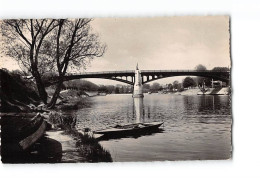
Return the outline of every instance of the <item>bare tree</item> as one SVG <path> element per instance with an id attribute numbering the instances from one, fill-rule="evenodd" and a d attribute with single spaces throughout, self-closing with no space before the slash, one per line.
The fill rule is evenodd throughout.
<path id="1" fill-rule="evenodd" d="M 100 43 L 98 34 L 93 33 L 90 25 L 91 19 L 61 19 L 57 20 L 45 19 L 40 20 L 34 19 L 28 19 L 26 20 L 4 20 L 1 24 L 1 32 L 3 39 L 4 53 L 9 56 L 17 60 L 21 68 L 26 70 L 32 74 L 36 81 L 39 94 L 43 102 L 47 104 L 47 95 L 42 78 L 43 73 L 51 71 L 56 71 L 58 75 L 58 81 L 55 92 L 48 106 L 51 108 L 55 106 L 58 97 L 63 83 L 63 79 L 68 69 L 85 69 L 90 62 L 95 57 L 102 57 L 106 49 L 106 45 Z"/>
<path id="2" fill-rule="evenodd" d="M 21 20 L 3 20 L 1 23 L 1 31 L 3 43 L 3 50 L 6 55 L 12 57 L 17 60 L 22 69 L 26 68 L 25 69 L 32 74 L 35 79 L 39 95 L 44 103 L 47 103 L 47 94 L 41 77 L 43 72 L 46 71 L 45 68 L 51 68 L 52 62 L 47 58 L 45 54 L 42 50 L 42 46 L 47 36 L 58 24 L 55 20 L 44 19 L 40 20 L 34 19 L 29 19 Z"/>
<path id="3" fill-rule="evenodd" d="M 90 60 L 91 60 L 95 57 L 99 57 L 103 56 L 106 49 L 106 45 L 101 43 L 97 34 L 93 33 L 91 28 L 90 23 L 92 19 L 59 19 L 58 22 L 58 27 L 52 32 L 51 36 L 51 40 L 46 43 L 45 47 L 50 49 L 49 58 L 53 58 L 55 60 L 56 66 L 58 73 L 58 82 L 53 96 L 48 106 L 49 108 L 53 108 L 55 105 L 61 89 L 63 83 L 64 77 L 69 67 L 71 69 L 77 68 L 78 69 L 82 68 L 85 69 Z"/>

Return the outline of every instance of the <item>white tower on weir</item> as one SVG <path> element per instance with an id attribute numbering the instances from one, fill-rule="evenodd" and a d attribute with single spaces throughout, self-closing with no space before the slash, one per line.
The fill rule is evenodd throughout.
<path id="1" fill-rule="evenodd" d="M 135 81 L 134 86 L 133 97 L 136 98 L 142 98 L 144 97 L 142 89 L 142 79 L 140 70 L 138 68 L 138 62 L 136 67 L 135 74 Z"/>

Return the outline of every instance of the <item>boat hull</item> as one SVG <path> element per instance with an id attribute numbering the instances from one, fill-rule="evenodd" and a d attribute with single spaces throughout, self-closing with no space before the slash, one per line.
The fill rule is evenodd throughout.
<path id="1" fill-rule="evenodd" d="M 148 133 L 154 132 L 159 130 L 159 127 L 164 123 L 162 122 L 158 123 L 147 123 L 139 124 L 144 125 L 141 127 L 125 128 L 112 128 L 105 130 L 98 131 L 94 131 L 94 134 L 102 134 L 107 137 L 107 136 L 116 137 L 131 135 L 136 135 Z M 124 127 L 123 125 L 122 127 Z"/>

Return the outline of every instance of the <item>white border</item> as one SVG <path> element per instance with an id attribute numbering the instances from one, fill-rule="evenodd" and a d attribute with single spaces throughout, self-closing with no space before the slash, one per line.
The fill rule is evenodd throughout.
<path id="1" fill-rule="evenodd" d="M 169 1 L 160 0 L 155 1 L 125 0 L 98 0 L 94 1 L 86 0 L 45 0 L 41 1 L 31 0 L 0 0 L 0 18 L 32 18 L 54 17 L 58 18 L 73 17 L 130 17 L 188 15 L 214 15 L 218 14 L 231 15 L 232 56 L 233 118 L 234 122 L 233 131 L 233 140 L 234 148 L 233 159 L 228 161 L 192 161 L 170 162 L 136 163 L 89 164 L 71 164 L 49 165 L 0 165 L 0 174 L 1 178 L 13 177 L 18 178 L 74 178 L 147 178 L 187 178 L 259 178 L 260 159 L 259 130 L 260 125 L 259 110 L 259 97 L 258 92 L 260 88 L 259 76 L 260 65 L 260 1 L 246 0 L 248 1 L 230 0 L 191 0 Z"/>

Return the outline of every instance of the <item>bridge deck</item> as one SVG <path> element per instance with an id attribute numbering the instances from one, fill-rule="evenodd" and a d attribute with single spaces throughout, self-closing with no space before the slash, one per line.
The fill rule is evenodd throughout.
<path id="1" fill-rule="evenodd" d="M 220 71 L 205 70 L 201 71 L 195 70 L 140 70 L 142 78 L 146 76 L 146 82 L 143 78 L 143 84 L 156 80 L 169 77 L 180 76 L 195 76 L 206 77 L 224 81 L 226 82 L 230 81 L 230 71 L 224 71 L 220 70 Z M 97 72 L 75 73 L 67 73 L 67 75 L 65 75 L 64 80 L 65 81 L 84 78 L 98 78 L 114 80 L 133 85 L 134 83 L 135 70 L 126 70 L 124 71 L 105 71 Z M 57 80 L 58 74 L 57 76 L 53 78 L 53 81 L 48 85 L 51 85 L 57 82 Z"/>
<path id="2" fill-rule="evenodd" d="M 198 73 L 230 73 L 230 71 L 221 71 L 203 70 L 140 70 L 141 74 L 154 73 L 193 73 L 191 72 Z M 135 72 L 135 70 L 127 70 L 125 71 L 108 71 L 94 72 L 76 73 L 67 73 L 66 77 L 67 76 L 84 75 L 101 75 L 110 74 L 108 75 L 115 74 L 115 75 L 122 74 L 134 74 Z"/>

